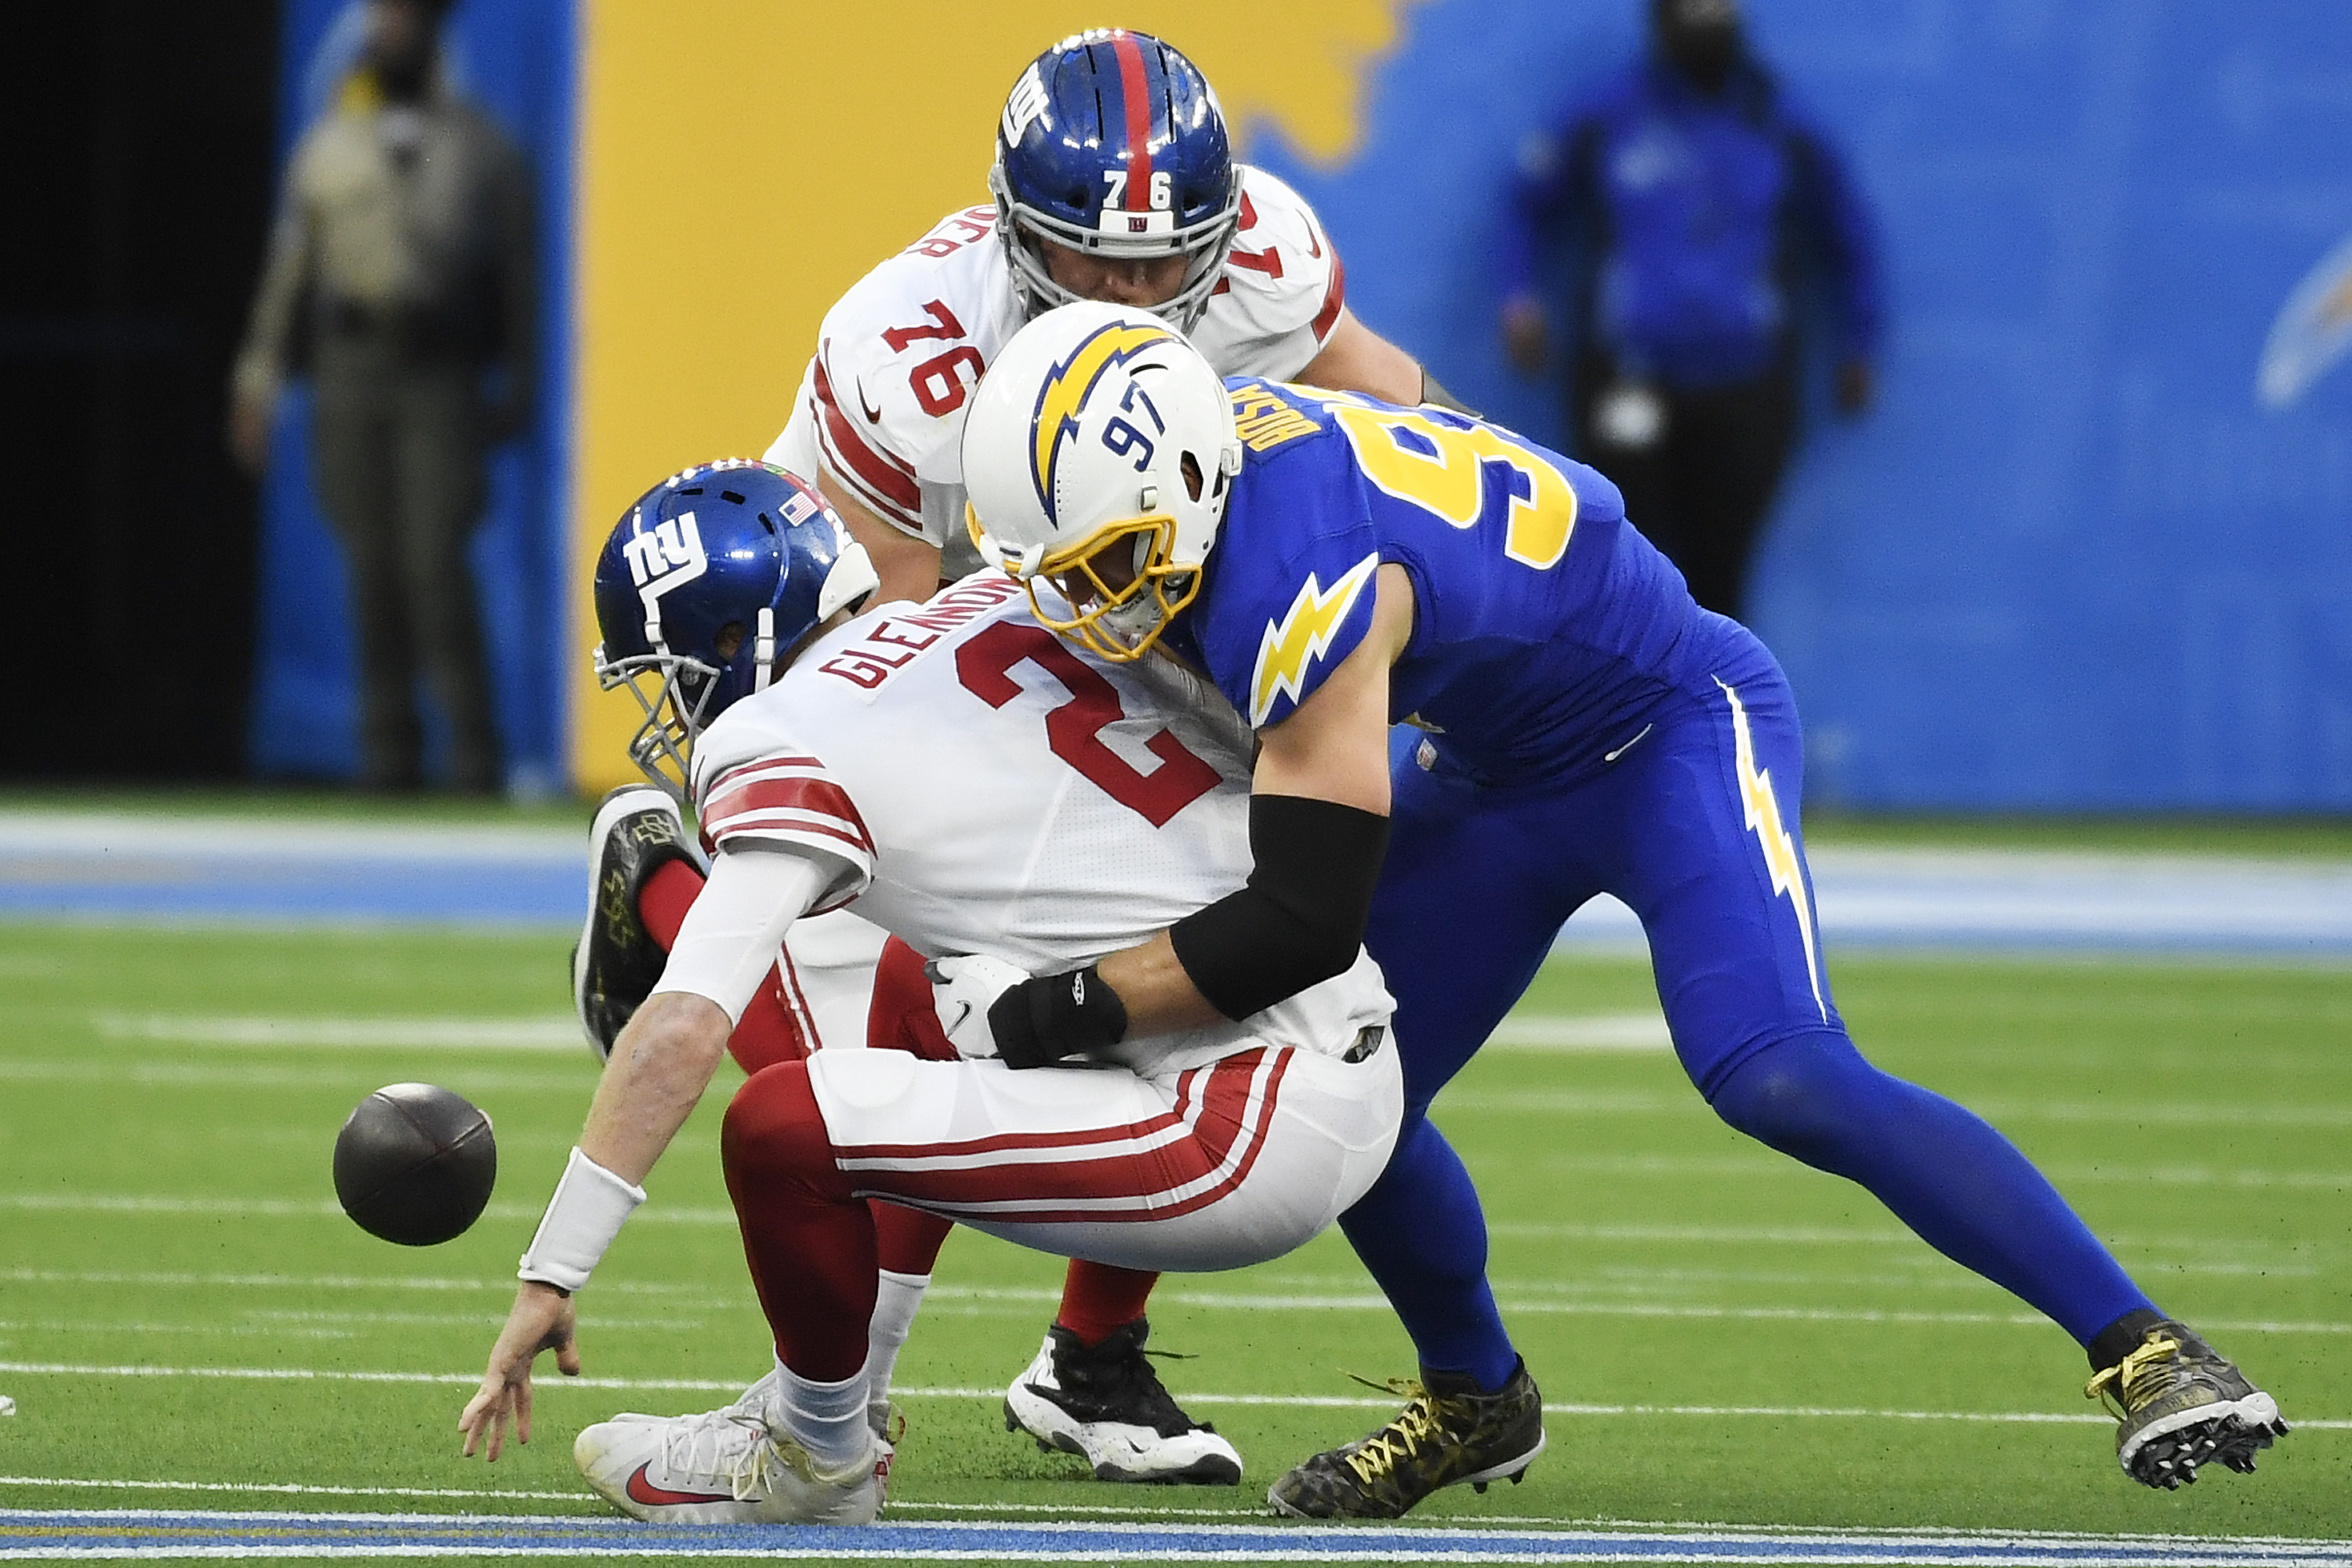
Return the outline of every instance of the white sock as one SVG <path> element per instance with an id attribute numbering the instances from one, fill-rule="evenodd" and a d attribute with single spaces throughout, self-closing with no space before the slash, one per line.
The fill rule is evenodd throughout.
<path id="1" fill-rule="evenodd" d="M 877 1302 L 869 1323 L 869 1350 L 864 1372 L 868 1402 L 887 1400 L 898 1355 L 906 1342 L 929 1280 L 929 1275 L 914 1275 L 881 1270 L 878 1276 Z"/>
<path id="2" fill-rule="evenodd" d="M 780 1363 L 779 1381 L 772 1415 L 785 1432 L 801 1442 L 823 1471 L 840 1472 L 853 1468 L 867 1456 L 872 1439 L 866 1409 L 866 1381 L 862 1373 L 835 1384 L 808 1381 Z"/>

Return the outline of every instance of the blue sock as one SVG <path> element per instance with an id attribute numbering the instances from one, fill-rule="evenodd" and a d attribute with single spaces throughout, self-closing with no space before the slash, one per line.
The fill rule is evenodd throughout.
<path id="1" fill-rule="evenodd" d="M 1818 1169 L 1858 1182 L 1939 1252 L 2012 1292 L 2047 1315 L 2084 1345 L 2129 1312 L 2153 1310 L 2151 1303 L 2031 1162 L 1990 1124 L 1949 1100 L 1872 1067 L 1842 1034 L 1811 1034 L 1779 1042 L 1740 1063 L 1710 1094 L 1713 1108 L 1731 1126 Z"/>
<path id="2" fill-rule="evenodd" d="M 1388 1168 L 1364 1198 L 1340 1217 L 1340 1226 L 1402 1321 L 1425 1371 L 1467 1373 L 1484 1392 L 1497 1392 L 1509 1379 L 1518 1361 L 1485 1278 L 1488 1237 L 1478 1198 L 1461 1160 L 1433 1126 L 1415 1116 L 1409 1121 Z"/>

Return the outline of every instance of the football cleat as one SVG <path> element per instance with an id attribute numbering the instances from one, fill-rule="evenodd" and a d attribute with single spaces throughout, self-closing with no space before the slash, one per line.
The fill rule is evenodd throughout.
<path id="1" fill-rule="evenodd" d="M 666 863 L 682 859 L 699 868 L 704 864 L 686 833 L 679 807 L 667 793 L 648 784 L 617 788 L 604 797 L 592 823 L 593 863 L 589 909 L 582 935 L 571 956 L 575 1008 L 589 1043 L 600 1060 L 608 1058 L 614 1040 L 660 978 L 667 956 L 644 925 L 636 902 L 648 879 Z"/>
<path id="2" fill-rule="evenodd" d="M 2181 1323 L 2166 1320 L 2147 1330 L 2141 1344 L 2116 1365 L 2095 1374 L 2085 1386 L 2085 1397 L 2103 1398 L 2118 1418 L 2117 1458 L 2123 1471 L 2146 1486 L 2168 1489 L 2195 1481 L 2198 1467 L 2213 1460 L 2239 1472 L 2252 1472 L 2257 1453 L 2290 1430 L 2271 1395 L 2254 1387 L 2231 1363 Z"/>
<path id="3" fill-rule="evenodd" d="M 1097 1479 L 1115 1481 L 1233 1485 L 1240 1479 L 1243 1463 L 1232 1444 L 1205 1424 L 1195 1423 L 1179 1407 L 1161 1384 L 1141 1348 L 1149 1332 L 1147 1321 L 1140 1318 L 1089 1348 L 1066 1328 L 1052 1326 L 1034 1362 L 1008 1389 L 1003 1405 L 1006 1429 L 1029 1434 L 1043 1450 L 1076 1453 L 1087 1462 Z"/>
<path id="4" fill-rule="evenodd" d="M 642 1521 L 694 1523 L 791 1523 L 853 1525 L 871 1522 L 880 1510 L 894 1450 L 877 1439 L 856 1464 L 836 1473 L 824 1470 L 797 1439 L 772 1432 L 761 1420 L 731 1405 L 710 1412 L 662 1419 L 630 1415 L 586 1427 L 574 1441 L 573 1462 L 592 1487 L 624 1513 Z"/>
<path id="5" fill-rule="evenodd" d="M 1314 1456 L 1279 1479 L 1268 1492 L 1269 1504 L 1280 1514 L 1301 1519 L 1399 1518 L 1443 1487 L 1467 1483 L 1481 1493 L 1496 1479 L 1517 1482 L 1546 1445 L 1540 1395 L 1522 1360 L 1500 1391 L 1483 1394 L 1466 1374 L 1430 1373 L 1423 1383 L 1402 1379 L 1373 1385 L 1406 1396 L 1408 1402 L 1398 1416 L 1361 1439 Z"/>

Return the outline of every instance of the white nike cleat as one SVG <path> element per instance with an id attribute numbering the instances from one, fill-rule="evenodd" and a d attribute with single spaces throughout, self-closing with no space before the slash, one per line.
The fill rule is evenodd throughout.
<path id="1" fill-rule="evenodd" d="M 824 1471 L 797 1439 L 774 1434 L 759 1419 L 730 1406 L 699 1415 L 655 1419 L 634 1415 L 589 1426 L 574 1439 L 574 1463 L 593 1489 L 625 1514 L 649 1521 L 703 1523 L 754 1522 L 850 1525 L 870 1523 L 880 1510 L 893 1449 L 877 1439 L 856 1464 L 841 1471 Z"/>

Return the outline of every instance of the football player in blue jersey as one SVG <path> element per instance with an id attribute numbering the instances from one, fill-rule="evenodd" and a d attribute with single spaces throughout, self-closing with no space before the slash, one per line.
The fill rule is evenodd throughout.
<path id="1" fill-rule="evenodd" d="M 1244 1017 L 1344 965 L 1360 936 L 1388 973 L 1409 1095 L 1404 1133 L 1384 1178 L 1341 1224 L 1413 1338 L 1422 1369 L 1404 1412 L 1366 1437 L 1307 1460 L 1274 1484 L 1273 1506 L 1298 1517 L 1395 1517 L 1441 1486 L 1518 1477 L 1544 1446 L 1540 1400 L 1485 1282 L 1486 1227 L 1466 1171 L 1423 1112 L 1531 983 L 1564 919 L 1596 893 L 1613 893 L 1641 917 L 1676 1054 L 1700 1092 L 1727 1123 L 1811 1165 L 1860 1182 L 1933 1247 L 2031 1302 L 2081 1342 L 2118 1416 L 2121 1467 L 2147 1485 L 2175 1487 L 2210 1459 L 2243 1470 L 2284 1427 L 2275 1403 L 2198 1336 L 2158 1310 L 2021 1152 L 1968 1110 L 1876 1069 L 1857 1052 L 1831 998 L 1799 831 L 1802 740 L 1788 682 L 1768 649 L 1738 623 L 1697 607 L 1675 568 L 1626 522 L 1618 491 L 1599 474 L 1475 417 L 1215 374 L 1166 323 L 1136 310 L 1079 303 L 1043 315 L 1007 344 L 975 395 L 962 440 L 971 531 L 984 558 L 1030 584 L 1043 617 L 1113 660 L 1165 649 L 1203 674 L 1257 732 L 1249 885 L 1151 940 L 1076 972 L 1012 984 L 986 1009 L 1008 1058 L 1076 1056 L 1137 1031 Z M 1389 730 L 1400 719 L 1424 731 L 1391 773 Z"/>

